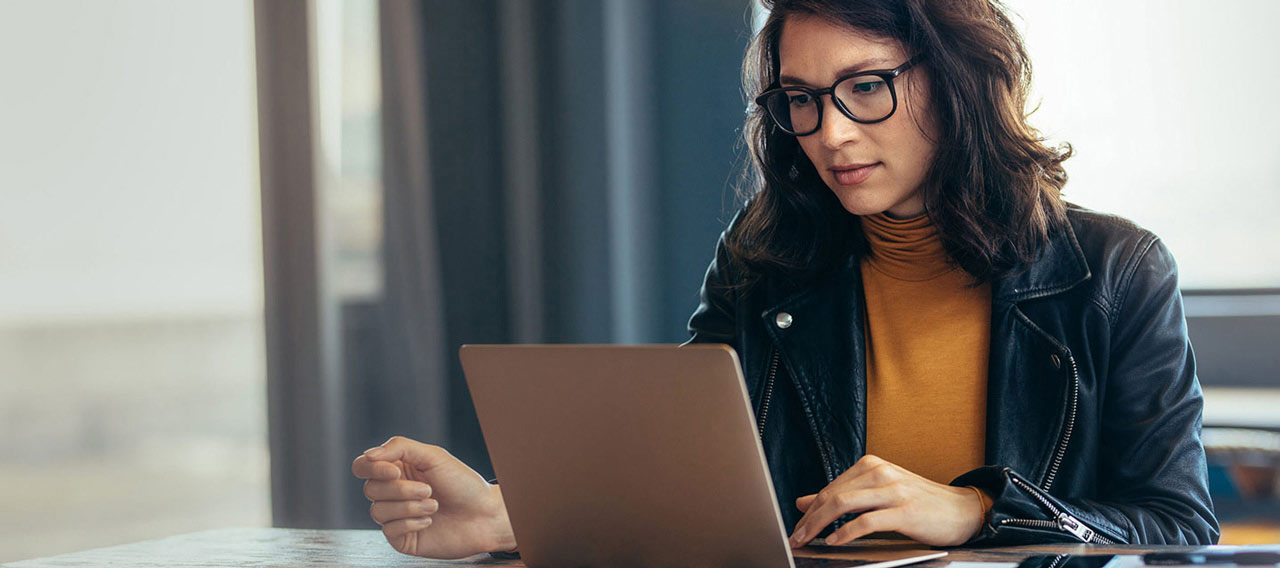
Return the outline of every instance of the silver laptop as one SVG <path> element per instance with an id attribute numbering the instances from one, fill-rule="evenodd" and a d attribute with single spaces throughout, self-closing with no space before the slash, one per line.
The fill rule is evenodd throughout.
<path id="1" fill-rule="evenodd" d="M 530 567 L 597 566 L 625 567 L 706 566 L 797 566 L 790 550 L 735 352 L 725 345 L 639 346 L 528 345 L 524 346 L 470 345 L 459 349 L 463 368 L 524 563 Z M 800 565 L 855 566 L 868 562 L 820 561 Z M 897 561 L 894 565 L 923 560 L 918 550 Z"/>

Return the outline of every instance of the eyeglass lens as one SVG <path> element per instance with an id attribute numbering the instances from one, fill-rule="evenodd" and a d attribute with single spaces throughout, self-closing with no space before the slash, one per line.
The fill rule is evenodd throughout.
<path id="1" fill-rule="evenodd" d="M 856 120 L 864 122 L 873 122 L 885 119 L 894 111 L 894 95 L 884 78 L 872 75 L 860 75 L 847 78 L 835 85 L 833 94 Z M 814 97 L 811 92 L 797 88 L 777 92 L 769 96 L 766 102 L 767 111 L 783 130 L 793 134 L 806 134 L 816 131 L 820 125 L 822 103 L 819 97 Z"/>

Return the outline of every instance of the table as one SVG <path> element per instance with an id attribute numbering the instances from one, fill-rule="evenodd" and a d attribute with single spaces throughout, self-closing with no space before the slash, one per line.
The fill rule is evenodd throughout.
<path id="1" fill-rule="evenodd" d="M 4 566 L 16 568 L 122 565 L 140 567 L 250 566 L 367 567 L 451 567 L 471 565 L 500 566 L 524 566 L 519 560 L 498 560 L 483 556 L 453 561 L 430 560 L 406 556 L 394 551 L 377 530 L 318 530 L 259 528 L 230 528 L 204 531 L 161 539 L 16 562 Z M 1082 545 L 1044 545 L 983 549 L 953 549 L 945 559 L 916 565 L 922 568 L 944 567 L 950 562 L 1015 562 L 1031 554 L 1135 554 L 1151 551 L 1187 551 L 1202 547 L 1107 547 Z M 796 555 L 836 558 L 860 558 L 872 550 L 922 548 L 918 544 L 906 541 L 866 540 L 835 553 L 819 553 L 807 550 Z M 1213 547 L 1224 549 L 1240 547 Z"/>

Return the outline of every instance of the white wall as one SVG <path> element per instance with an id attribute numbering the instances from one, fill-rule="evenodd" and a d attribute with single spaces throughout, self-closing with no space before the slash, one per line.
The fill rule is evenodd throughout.
<path id="1" fill-rule="evenodd" d="M 0 325 L 43 320 L 214 313 L 250 313 L 261 310 L 261 262 L 256 160 L 251 5 L 248 0 L 135 0 L 104 2 L 89 0 L 0 0 Z"/>
<path id="2" fill-rule="evenodd" d="M 1040 109 L 1032 119 L 1050 138 L 1072 142 L 1078 154 L 1068 162 L 1067 198 L 1083 205 L 1124 215 L 1159 233 L 1180 262 L 1183 288 L 1280 287 L 1280 130 L 1280 111 L 1276 107 L 1280 84 L 1275 58 L 1280 52 L 1280 36 L 1273 27 L 1280 18 L 1280 2 L 1269 0 L 1074 0 L 1067 2 L 1036 0 L 1008 0 L 1007 4 L 1023 17 L 1024 36 L 1033 60 Z"/>

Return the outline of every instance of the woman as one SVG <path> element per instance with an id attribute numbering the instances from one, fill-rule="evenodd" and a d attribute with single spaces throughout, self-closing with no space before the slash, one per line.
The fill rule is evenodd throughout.
<path id="1" fill-rule="evenodd" d="M 739 352 L 780 504 L 795 547 L 824 534 L 828 543 L 842 543 L 875 532 L 893 532 L 937 546 L 1067 542 L 1212 544 L 1219 534 L 1206 487 L 1205 458 L 1199 435 L 1202 401 L 1183 319 L 1174 261 L 1157 237 L 1122 219 L 1069 206 L 1060 197 L 1069 152 L 1046 147 L 1023 113 L 1031 69 L 1019 37 L 1000 5 L 988 0 L 778 0 L 752 47 L 744 73 L 748 90 L 758 95 L 746 124 L 758 188 L 721 238 L 690 325 L 693 342 L 726 342 Z M 443 558 L 515 548 L 499 491 L 441 449 L 398 437 L 358 458 L 352 470 L 367 482 L 372 516 L 398 551 Z"/>

